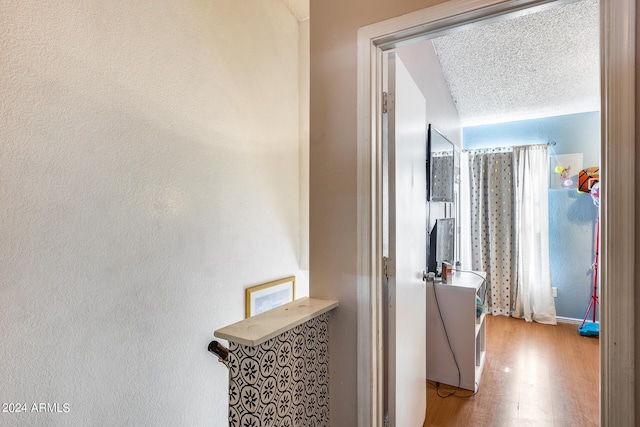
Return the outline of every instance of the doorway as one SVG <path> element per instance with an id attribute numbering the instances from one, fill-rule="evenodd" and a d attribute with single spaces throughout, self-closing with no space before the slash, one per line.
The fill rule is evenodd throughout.
<path id="1" fill-rule="evenodd" d="M 601 425 L 634 425 L 634 335 L 628 331 L 634 323 L 634 265 L 635 171 L 635 24 L 635 2 L 631 0 L 601 2 L 602 126 L 602 245 L 604 252 L 600 267 L 602 281 L 601 374 Z M 449 29 L 482 21 L 499 19 L 508 14 L 520 14 L 559 3 L 546 0 L 517 1 L 497 4 L 492 0 L 464 1 L 457 0 L 444 3 L 413 13 L 362 28 L 358 34 L 358 180 L 359 192 L 358 209 L 361 232 L 358 247 L 358 272 L 360 293 L 358 334 L 360 338 L 358 358 L 367 369 L 362 370 L 358 389 L 359 425 L 382 425 L 381 339 L 379 335 L 381 324 L 382 257 L 380 252 L 381 220 L 380 182 L 381 170 L 381 114 L 382 98 L 380 64 L 383 52 L 412 40 L 432 38 Z"/>

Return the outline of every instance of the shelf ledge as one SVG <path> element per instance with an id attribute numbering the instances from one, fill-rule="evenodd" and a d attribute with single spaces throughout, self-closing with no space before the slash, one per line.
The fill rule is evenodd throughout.
<path id="1" fill-rule="evenodd" d="M 254 347 L 293 328 L 333 309 L 338 306 L 338 301 L 324 300 L 305 297 L 289 303 L 214 331 L 214 336 L 235 343 Z"/>

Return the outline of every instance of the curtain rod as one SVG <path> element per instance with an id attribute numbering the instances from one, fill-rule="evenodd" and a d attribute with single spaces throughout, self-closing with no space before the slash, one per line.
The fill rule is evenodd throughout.
<path id="1" fill-rule="evenodd" d="M 507 151 L 514 149 L 512 148 L 540 145 L 545 145 L 549 147 L 555 146 L 557 142 L 553 141 L 549 141 L 548 143 L 544 144 L 529 144 L 515 145 L 499 147 L 482 148 L 474 149 L 465 149 L 461 150 L 462 152 L 483 151 L 498 151 L 502 150 Z"/>

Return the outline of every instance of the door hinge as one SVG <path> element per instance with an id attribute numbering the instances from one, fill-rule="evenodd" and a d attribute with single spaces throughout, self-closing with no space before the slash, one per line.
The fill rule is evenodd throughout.
<path id="1" fill-rule="evenodd" d="M 383 273 L 386 279 L 389 279 L 390 277 L 395 275 L 395 264 L 392 259 L 391 259 L 387 257 L 383 257 Z"/>
<path id="2" fill-rule="evenodd" d="M 383 114 L 386 114 L 388 112 L 388 108 L 387 104 L 388 100 L 388 94 L 387 92 L 383 92 L 382 95 L 382 110 Z"/>

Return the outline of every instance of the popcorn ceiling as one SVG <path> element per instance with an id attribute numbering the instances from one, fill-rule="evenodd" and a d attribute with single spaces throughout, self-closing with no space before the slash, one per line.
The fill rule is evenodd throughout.
<path id="1" fill-rule="evenodd" d="M 599 0 L 584 0 L 578 2 L 444 36 L 432 40 L 441 63 L 444 75 L 464 126 L 496 122 L 600 110 L 599 37 Z"/>

